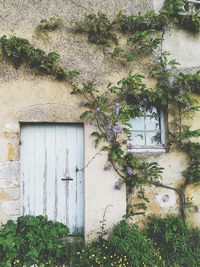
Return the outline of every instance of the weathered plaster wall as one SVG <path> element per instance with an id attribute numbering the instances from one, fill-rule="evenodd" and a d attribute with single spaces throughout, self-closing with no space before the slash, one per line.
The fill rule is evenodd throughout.
<path id="1" fill-rule="evenodd" d="M 175 58 L 180 64 L 180 68 L 199 68 L 200 64 L 199 60 L 200 58 L 200 51 L 199 47 L 200 39 L 200 35 L 198 34 L 193 34 L 189 32 L 181 30 L 182 29 L 173 29 L 169 30 L 165 37 L 164 48 L 165 49 L 171 53 L 171 58 L 173 59 Z"/>
<path id="2" fill-rule="evenodd" d="M 162 7 L 164 3 L 164 0 L 153 0 L 154 11 L 155 10 L 156 12 L 160 12 L 159 11 Z"/>
<path id="3" fill-rule="evenodd" d="M 81 74 L 81 80 L 87 81 L 93 79 L 102 88 L 110 81 L 115 82 L 126 75 L 129 70 L 136 70 L 140 69 L 145 73 L 145 68 L 136 64 L 123 66 L 117 62 L 109 60 L 97 46 L 89 44 L 85 35 L 75 34 L 71 29 L 70 21 L 81 19 L 85 13 L 97 12 L 99 10 L 104 11 L 112 17 L 121 10 L 131 15 L 140 11 L 144 13 L 153 8 L 153 3 L 158 10 L 160 3 L 149 0 L 128 0 L 124 1 L 116 0 L 94 1 L 83 0 L 76 1 L 52 0 L 32 1 L 26 0 L 8 1 L 0 1 L 0 35 L 16 35 L 27 39 L 36 46 L 48 51 L 57 51 L 61 56 L 60 62 L 64 68 L 71 70 L 79 70 Z M 21 68 L 17 70 L 3 62 L 0 65 L 0 105 L 1 109 L 0 116 L 0 224 L 10 218 L 14 218 L 20 214 L 20 126 L 19 121 L 50 122 L 78 122 L 81 111 L 79 107 L 80 98 L 70 94 L 70 88 L 65 84 L 46 77 L 39 77 L 34 75 L 28 70 Z M 104 172 L 104 166 L 106 162 L 106 155 L 97 155 L 85 171 L 85 233 L 87 238 L 96 232 L 103 215 L 106 206 L 110 205 L 106 218 L 108 228 L 123 217 L 126 210 L 126 192 L 124 186 L 121 191 L 114 190 L 114 185 L 117 180 L 116 174 L 111 171 Z M 165 44 L 166 48 L 172 52 L 172 57 L 178 57 L 184 67 L 198 67 L 200 56 L 196 47 L 197 37 L 188 38 L 186 34 L 180 30 L 170 32 Z M 164 182 L 170 185 L 176 185 L 180 182 L 182 169 L 185 169 L 187 160 L 182 153 L 174 151 L 170 153 L 163 153 L 159 155 L 149 155 L 150 160 L 157 160 L 165 167 Z M 153 189 L 149 191 L 151 198 L 150 212 L 157 212 L 163 214 L 167 212 L 177 212 L 178 207 L 176 194 L 167 190 L 159 189 Z M 60 16 L 64 22 L 64 27 L 56 32 L 50 33 L 48 38 L 37 39 L 34 33 L 34 29 L 42 18 L 48 18 L 52 16 Z M 98 152 L 93 145 L 90 135 L 92 127 L 85 124 L 85 164 Z M 196 225 L 200 224 L 199 213 L 195 213 L 190 217 Z M 161 200 L 166 192 L 170 194 L 170 201 L 165 203 Z M 191 190 L 195 191 L 195 201 L 200 206 L 197 188 Z M 195 128 L 199 127 L 200 117 L 196 116 L 194 120 Z M 183 37 L 184 43 L 180 42 Z"/>

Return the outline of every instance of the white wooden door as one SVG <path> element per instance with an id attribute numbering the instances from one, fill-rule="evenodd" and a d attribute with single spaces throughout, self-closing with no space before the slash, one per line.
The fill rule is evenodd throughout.
<path id="1" fill-rule="evenodd" d="M 47 215 L 48 219 L 58 221 L 67 225 L 72 233 L 83 228 L 83 209 L 83 172 L 77 170 L 83 168 L 83 126 L 78 124 L 23 124 L 21 128 L 21 172 L 22 214 L 27 215 Z"/>

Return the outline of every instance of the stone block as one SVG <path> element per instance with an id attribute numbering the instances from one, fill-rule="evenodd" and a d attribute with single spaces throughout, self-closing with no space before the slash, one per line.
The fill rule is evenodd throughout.
<path id="1" fill-rule="evenodd" d="M 13 178 L 18 178 L 19 176 L 19 161 L 9 161 L 11 162 L 1 163 L 0 164 L 0 179 Z"/>
<path id="2" fill-rule="evenodd" d="M 1 212 L 0 214 L 3 213 L 7 215 L 19 215 L 20 213 L 20 201 L 18 200 L 14 200 L 12 201 L 0 201 L 0 208 Z M 1 215 L 0 217 L 1 218 Z M 0 220 L 1 222 L 1 219 Z"/>
<path id="3" fill-rule="evenodd" d="M 15 188 L 1 189 L 0 187 L 0 201 L 14 200 L 18 200 L 20 197 L 20 188 Z"/>
<path id="4" fill-rule="evenodd" d="M 0 179 L 0 190 L 2 189 L 15 188 L 20 186 L 20 184 L 19 179 L 15 178 L 9 178 L 7 179 Z"/>

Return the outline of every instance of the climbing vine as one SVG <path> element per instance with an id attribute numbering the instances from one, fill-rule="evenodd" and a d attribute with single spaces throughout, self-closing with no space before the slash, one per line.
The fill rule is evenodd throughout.
<path id="1" fill-rule="evenodd" d="M 112 22 L 106 14 L 99 12 L 96 14 L 86 14 L 84 21 L 74 23 L 76 32 L 82 32 L 87 34 L 89 42 L 103 46 L 103 47 L 117 45 L 111 54 L 112 57 L 121 59 L 120 60 L 129 62 L 145 56 L 151 53 L 160 43 L 162 39 L 162 35 L 158 36 L 155 36 L 155 31 L 162 32 L 175 25 L 193 33 L 198 33 L 200 30 L 200 15 L 196 12 L 189 13 L 189 2 L 186 0 L 166 0 L 162 9 L 157 13 L 154 11 L 150 11 L 143 15 L 140 14 L 128 16 L 120 12 Z M 127 40 L 126 48 L 118 46 L 119 41 L 117 32 L 124 34 L 133 34 Z"/>
<path id="2" fill-rule="evenodd" d="M 131 193 L 134 188 L 138 188 L 144 185 L 149 185 L 157 181 L 161 177 L 162 169 L 155 161 L 150 163 L 141 160 L 133 153 L 127 153 L 127 143 L 130 138 L 130 127 L 129 122 L 131 118 L 141 116 L 143 112 L 141 106 L 147 103 L 150 110 L 158 104 L 162 98 L 159 92 L 153 92 L 149 87 L 148 89 L 143 81 L 144 77 L 142 75 L 135 73 L 129 73 L 128 76 L 119 81 L 117 85 L 109 84 L 105 93 L 101 94 L 93 84 L 86 85 L 81 89 L 76 88 L 73 93 L 79 93 L 85 97 L 85 101 L 80 104 L 89 109 L 82 114 L 82 119 L 86 120 L 91 124 L 97 126 L 98 131 L 93 132 L 92 135 L 95 139 L 95 145 L 98 146 L 103 143 L 102 150 L 108 152 L 108 159 L 120 177 L 120 183 L 126 182 Z M 141 191 L 138 192 L 141 196 Z"/>
<path id="3" fill-rule="evenodd" d="M 41 36 L 43 34 L 48 34 L 48 32 L 50 32 L 54 31 L 58 29 L 62 26 L 62 19 L 61 19 L 57 17 L 52 17 L 48 19 L 42 19 L 38 25 L 35 30 L 35 32 L 37 36 Z"/>
<path id="4" fill-rule="evenodd" d="M 49 75 L 55 78 L 55 79 L 69 81 L 80 73 L 76 71 L 67 71 L 62 68 L 57 62 L 60 56 L 57 52 L 51 52 L 47 54 L 42 49 L 36 48 L 32 45 L 25 39 L 14 36 L 8 38 L 5 36 L 0 37 L 0 45 L 3 57 L 15 66 L 13 67 L 18 68 L 20 65 L 25 64 L 32 70 L 34 70 L 37 74 L 44 75 Z"/>
<path id="5" fill-rule="evenodd" d="M 131 16 L 127 16 L 120 13 L 112 23 L 105 14 L 97 14 L 86 15 L 86 19 L 82 26 L 82 30 L 88 34 L 88 40 L 99 45 L 99 38 L 106 38 L 106 40 L 111 40 L 115 30 L 133 35 L 128 37 L 126 49 L 115 47 L 111 56 L 120 58 L 129 62 L 144 56 L 153 55 L 154 65 L 150 70 L 149 75 L 157 80 L 157 84 L 154 89 L 148 88 L 143 81 L 144 77 L 136 73 L 131 73 L 125 78 L 121 80 L 115 85 L 109 84 L 107 88 L 103 94 L 99 93 L 94 84 L 85 85 L 82 89 L 76 89 L 73 93 L 78 93 L 84 96 L 86 101 L 80 104 L 89 109 L 82 114 L 82 118 L 97 126 L 98 131 L 93 133 L 96 146 L 103 142 L 102 150 L 108 151 L 108 159 L 120 177 L 120 180 L 115 189 L 119 189 L 122 183 L 126 183 L 130 191 L 138 191 L 138 198 L 142 201 L 134 207 L 145 210 L 148 200 L 145 196 L 145 187 L 154 185 L 174 190 L 180 196 L 180 211 L 184 220 L 186 217 L 186 211 L 187 201 L 185 195 L 185 189 L 189 183 L 200 183 L 200 168 L 199 143 L 191 141 L 192 138 L 200 137 L 200 131 L 191 129 L 185 122 L 192 118 L 193 113 L 199 109 L 195 97 L 192 93 L 199 94 L 200 76 L 200 72 L 194 73 L 180 73 L 174 72 L 178 64 L 175 60 L 169 60 L 170 54 L 164 50 L 162 45 L 167 28 L 176 25 L 192 32 L 199 32 L 200 26 L 200 19 L 197 13 L 187 14 L 188 1 L 184 0 L 166 0 L 164 6 L 158 14 L 152 11 L 144 15 Z M 155 108 L 158 110 L 164 110 L 166 114 L 170 114 L 173 118 L 168 136 L 168 146 L 173 145 L 187 153 L 189 160 L 188 168 L 183 173 L 184 181 L 178 188 L 167 186 L 162 183 L 162 174 L 163 168 L 159 166 L 156 162 L 147 162 L 142 160 L 140 156 L 133 153 L 127 153 L 129 142 L 131 138 L 129 121 L 132 119 L 142 116 L 145 108 L 152 114 Z M 104 19 L 104 31 L 98 31 L 102 21 L 99 20 L 100 16 Z M 103 34 L 106 28 L 106 24 L 108 28 L 107 34 Z M 154 138 L 160 139 L 159 132 Z M 155 31 L 161 33 L 155 37 Z M 104 45 L 111 44 L 104 40 Z M 91 18 L 96 23 L 92 24 Z M 132 214 L 138 213 L 134 210 Z"/>
<path id="6" fill-rule="evenodd" d="M 167 28 L 173 25 L 177 25 L 193 32 L 198 32 L 200 28 L 200 19 L 196 13 L 191 14 L 185 13 L 189 2 L 185 0 L 166 0 L 164 6 L 158 14 L 152 11 L 144 15 L 127 16 L 120 13 L 113 22 L 104 14 L 87 14 L 84 21 L 76 23 L 76 30 L 87 34 L 89 42 L 104 46 L 118 45 L 118 36 L 117 31 L 128 34 L 127 45 L 126 49 L 116 46 L 111 55 L 130 62 L 143 56 L 152 56 L 154 63 L 148 74 L 157 81 L 155 88 L 149 88 L 145 83 L 145 77 L 138 73 L 131 72 L 116 84 L 109 84 L 102 94 L 94 83 L 90 82 L 83 85 L 78 85 L 72 81 L 78 75 L 78 71 L 65 71 L 57 62 L 59 55 L 55 52 L 46 53 L 42 50 L 34 47 L 27 40 L 13 36 L 9 38 L 5 36 L 0 38 L 0 45 L 4 59 L 10 61 L 16 68 L 25 63 L 29 68 L 42 75 L 50 75 L 59 80 L 67 81 L 72 87 L 72 93 L 82 95 L 83 101 L 79 104 L 85 109 L 81 118 L 97 128 L 92 134 L 96 147 L 100 145 L 100 150 L 108 152 L 108 161 L 120 177 L 119 181 L 115 184 L 115 188 L 120 190 L 122 184 L 125 182 L 130 193 L 136 193 L 140 202 L 136 204 L 133 209 L 128 211 L 128 215 L 140 214 L 147 206 L 148 200 L 145 194 L 145 187 L 158 186 L 174 190 L 179 195 L 181 205 L 180 210 L 184 220 L 186 216 L 186 205 L 185 190 L 188 184 L 200 182 L 200 156 L 199 151 L 200 145 L 191 138 L 200 138 L 200 130 L 193 130 L 184 122 L 192 117 L 193 113 L 199 109 L 193 93 L 199 94 L 200 72 L 192 73 L 177 73 L 176 69 L 178 64 L 175 60 L 169 60 L 169 53 L 163 50 L 163 42 Z M 162 176 L 163 168 L 156 162 L 149 162 L 143 159 L 141 155 L 128 152 L 131 144 L 130 120 L 142 116 L 146 110 L 156 118 L 155 109 L 159 112 L 163 110 L 165 114 L 169 113 L 172 117 L 168 139 L 167 146 L 174 145 L 188 154 L 189 163 L 187 168 L 183 173 L 184 181 L 178 189 L 162 183 Z M 156 142 L 160 141 L 160 131 L 153 137 Z M 49 30 L 49 21 L 43 21 L 44 28 Z M 55 25 L 50 23 L 50 30 L 53 30 Z"/>
<path id="7" fill-rule="evenodd" d="M 109 45 L 113 43 L 117 44 L 118 42 L 117 36 L 114 30 L 112 23 L 107 16 L 107 15 L 100 12 L 97 13 L 99 14 L 91 14 L 85 15 L 85 19 L 84 22 L 76 22 L 75 25 L 75 30 L 78 32 L 87 33 L 88 37 L 88 40 L 93 43 L 95 43 L 99 45 Z"/>
<path id="8" fill-rule="evenodd" d="M 125 182 L 131 193 L 137 189 L 137 197 L 142 201 L 134 206 L 138 209 L 145 209 L 148 200 L 145 196 L 145 187 L 153 186 L 162 187 L 174 190 L 179 195 L 181 203 L 181 213 L 184 219 L 186 216 L 186 206 L 185 189 L 188 184 L 200 182 L 199 170 L 199 144 L 191 141 L 191 137 L 200 137 L 200 130 L 191 130 L 189 126 L 185 125 L 184 121 L 192 118 L 192 114 L 199 109 L 195 98 L 188 90 L 190 83 L 190 92 L 195 91 L 195 81 L 190 78 L 195 77 L 199 74 L 187 74 L 189 78 L 186 92 L 181 85 L 182 73 L 176 75 L 173 71 L 177 64 L 175 60 L 168 60 L 168 53 L 165 51 L 160 54 L 160 61 L 150 70 L 150 75 L 157 79 L 157 84 L 155 89 L 149 88 L 145 85 L 143 76 L 136 73 L 129 73 L 129 75 L 118 82 L 116 86 L 110 83 L 102 95 L 93 84 L 85 85 L 82 89 L 76 88 L 73 93 L 78 93 L 85 97 L 86 102 L 81 102 L 81 106 L 87 107 L 87 111 L 82 114 L 82 119 L 86 120 L 97 127 L 98 131 L 92 133 L 96 146 L 103 144 L 102 149 L 108 152 L 108 159 L 111 164 L 120 177 L 120 181 L 116 184 L 116 189 L 120 189 L 121 184 Z M 149 162 L 142 160 L 140 156 L 135 153 L 127 153 L 131 137 L 129 120 L 142 116 L 145 107 L 152 115 L 155 107 L 158 110 L 163 110 L 173 116 L 168 143 L 175 145 L 189 154 L 190 161 L 188 169 L 183 172 L 185 180 L 178 189 L 162 184 L 162 174 L 163 168 L 156 162 Z M 159 131 L 157 135 L 153 137 L 159 140 Z M 139 213 L 134 210 L 132 214 Z"/>
<path id="9" fill-rule="evenodd" d="M 89 42 L 102 45 L 109 45 L 112 43 L 118 44 L 118 38 L 116 32 L 117 30 L 122 33 L 139 33 L 153 30 L 160 31 L 170 26 L 176 25 L 186 30 L 198 33 L 200 29 L 200 18 L 197 12 L 189 13 L 189 4 L 188 0 L 166 0 L 163 7 L 158 14 L 154 11 L 150 11 L 143 15 L 140 14 L 128 16 L 120 12 L 112 22 L 106 14 L 99 12 L 96 14 L 86 14 L 84 21 L 78 22 L 75 23 L 75 30 L 78 32 L 83 32 L 87 34 Z"/>

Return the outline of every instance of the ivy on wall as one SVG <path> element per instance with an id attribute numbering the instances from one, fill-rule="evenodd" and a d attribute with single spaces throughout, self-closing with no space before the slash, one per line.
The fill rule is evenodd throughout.
<path id="1" fill-rule="evenodd" d="M 199 94 L 200 72 L 194 73 L 174 73 L 178 63 L 174 60 L 169 60 L 169 53 L 163 50 L 163 42 L 167 28 L 175 24 L 193 32 L 198 32 L 200 28 L 199 17 L 195 14 L 179 14 L 187 8 L 188 1 L 182 0 L 166 0 L 164 6 L 159 13 L 149 12 L 145 15 L 129 16 L 119 14 L 113 22 L 103 13 L 85 15 L 85 21 L 76 23 L 77 31 L 87 33 L 89 42 L 104 46 L 119 44 L 116 30 L 132 35 L 128 37 L 126 50 L 119 47 L 114 48 L 112 56 L 121 58 L 127 61 L 131 61 L 147 55 L 154 55 L 154 65 L 149 71 L 149 75 L 157 80 L 156 88 L 148 88 L 144 81 L 145 77 L 138 73 L 131 72 L 116 84 L 108 84 L 103 94 L 99 91 L 96 85 L 91 82 L 83 85 L 78 85 L 72 80 L 78 75 L 78 71 L 65 71 L 57 62 L 59 56 L 55 51 L 47 54 L 42 50 L 33 47 L 27 40 L 13 36 L 9 38 L 5 36 L 0 38 L 0 45 L 4 58 L 10 62 L 16 67 L 25 64 L 37 73 L 43 75 L 50 75 L 59 80 L 67 81 L 72 87 L 72 94 L 80 94 L 83 98 L 81 105 L 87 110 L 80 116 L 98 129 L 92 133 L 96 146 L 100 146 L 102 151 L 108 151 L 108 160 L 121 179 L 115 186 L 119 190 L 122 184 L 126 183 L 130 193 L 137 192 L 137 198 L 141 201 L 132 208 L 128 210 L 127 214 L 132 215 L 140 213 L 147 207 L 148 200 L 145 195 L 145 188 L 152 186 L 164 187 L 174 190 L 180 196 L 180 210 L 184 220 L 186 216 L 186 206 L 185 189 L 188 184 L 200 182 L 200 164 L 199 143 L 192 141 L 193 137 L 200 137 L 200 130 L 193 130 L 184 122 L 192 117 L 193 113 L 199 109 L 193 93 Z M 168 145 L 173 145 L 187 153 L 189 161 L 188 167 L 183 173 L 185 179 L 178 189 L 162 184 L 162 174 L 163 168 L 156 162 L 147 162 L 135 153 L 127 153 L 127 144 L 131 137 L 129 120 L 142 116 L 144 105 L 151 114 L 154 107 L 170 114 L 173 118 L 168 136 Z"/>

